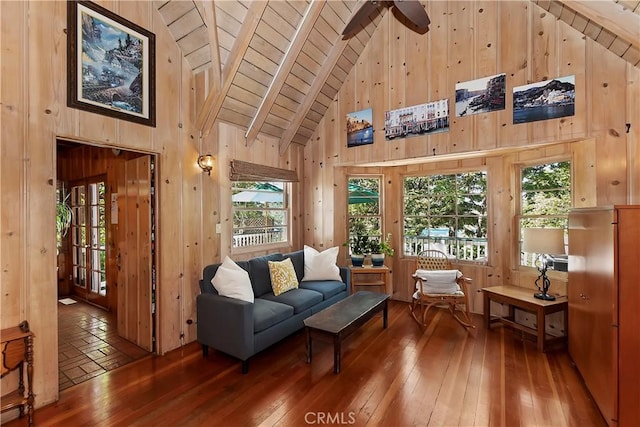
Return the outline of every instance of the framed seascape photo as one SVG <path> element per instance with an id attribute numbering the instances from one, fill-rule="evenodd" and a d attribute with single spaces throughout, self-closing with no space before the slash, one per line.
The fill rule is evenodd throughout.
<path id="1" fill-rule="evenodd" d="M 118 16 L 106 9 L 89 1 L 68 1 L 68 69 L 67 106 L 74 108 L 155 127 L 156 123 L 155 108 L 155 35 L 139 26 Z"/>
<path id="2" fill-rule="evenodd" d="M 575 76 L 571 76 L 561 77 L 546 81 L 539 82 L 513 88 L 513 124 L 524 123 L 570 116 L 575 115 Z"/>
<path id="3" fill-rule="evenodd" d="M 456 84 L 455 91 L 455 113 L 456 117 L 490 112 L 505 109 L 506 73 L 496 75 L 471 81 L 463 82 Z"/>
<path id="4" fill-rule="evenodd" d="M 351 147 L 369 144 L 373 144 L 374 140 L 373 134 L 372 115 L 372 108 L 346 114 L 347 126 L 347 147 Z"/>

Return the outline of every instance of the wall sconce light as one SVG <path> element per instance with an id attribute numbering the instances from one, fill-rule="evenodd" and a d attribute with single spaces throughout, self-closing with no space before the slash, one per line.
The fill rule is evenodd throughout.
<path id="1" fill-rule="evenodd" d="M 197 162 L 199 167 L 205 172 L 209 175 L 211 174 L 211 171 L 213 167 L 214 157 L 210 154 L 206 154 L 198 157 L 198 161 Z"/>

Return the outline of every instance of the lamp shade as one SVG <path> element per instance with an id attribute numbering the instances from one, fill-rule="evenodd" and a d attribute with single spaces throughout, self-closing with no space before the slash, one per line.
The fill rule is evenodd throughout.
<path id="1" fill-rule="evenodd" d="M 564 239 L 564 230 L 560 228 L 524 228 L 522 236 L 522 252 L 541 254 L 565 254 Z"/>

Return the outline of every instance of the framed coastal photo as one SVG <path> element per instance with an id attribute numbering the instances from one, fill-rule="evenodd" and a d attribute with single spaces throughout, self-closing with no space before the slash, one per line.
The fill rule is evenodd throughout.
<path id="1" fill-rule="evenodd" d="M 483 78 L 465 82 L 457 83 L 455 89 L 455 113 L 456 117 L 461 117 L 469 115 L 491 112 L 505 109 L 506 73 L 500 74 Z"/>
<path id="2" fill-rule="evenodd" d="M 513 124 L 525 123 L 530 122 L 572 116 L 575 114 L 575 75 L 560 77 L 547 81 L 543 81 L 513 88 Z"/>
<path id="3" fill-rule="evenodd" d="M 347 147 L 351 147 L 370 144 L 373 144 L 374 140 L 373 134 L 372 115 L 372 109 L 370 108 L 364 110 L 348 113 L 346 117 L 347 123 Z"/>
<path id="4" fill-rule="evenodd" d="M 155 127 L 156 123 L 155 106 L 155 38 L 154 34 L 96 4 L 86 1 L 69 1 L 67 13 L 68 17 L 67 51 L 68 55 L 67 90 L 67 106 L 74 108 Z"/>

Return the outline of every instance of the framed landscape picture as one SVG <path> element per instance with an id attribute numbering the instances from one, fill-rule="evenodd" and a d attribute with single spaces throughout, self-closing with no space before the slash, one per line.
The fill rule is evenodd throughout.
<path id="1" fill-rule="evenodd" d="M 364 110 L 348 113 L 346 117 L 347 123 L 347 147 L 351 147 L 370 144 L 373 144 L 374 140 L 373 134 L 372 115 L 372 109 L 370 108 Z"/>
<path id="2" fill-rule="evenodd" d="M 561 77 L 546 81 L 539 82 L 513 88 L 513 123 L 516 124 L 557 118 L 575 115 L 575 75 L 571 76 Z"/>
<path id="3" fill-rule="evenodd" d="M 68 42 L 67 46 L 68 60 L 68 69 L 67 106 L 155 127 L 155 35 L 139 26 L 118 16 L 106 9 L 91 2 L 83 1 L 68 1 Z"/>
<path id="4" fill-rule="evenodd" d="M 505 109 L 506 73 L 496 75 L 456 84 L 455 91 L 455 112 L 456 117 L 461 117 L 469 115 L 491 112 Z"/>

